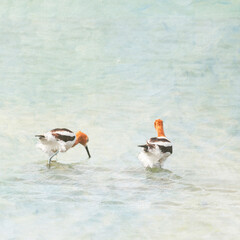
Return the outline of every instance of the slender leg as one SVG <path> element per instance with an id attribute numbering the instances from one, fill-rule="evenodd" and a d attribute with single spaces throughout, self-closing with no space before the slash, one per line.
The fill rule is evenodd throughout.
<path id="1" fill-rule="evenodd" d="M 56 152 L 50 157 L 48 161 L 48 165 L 50 165 L 52 158 L 60 152 L 58 151 Z"/>

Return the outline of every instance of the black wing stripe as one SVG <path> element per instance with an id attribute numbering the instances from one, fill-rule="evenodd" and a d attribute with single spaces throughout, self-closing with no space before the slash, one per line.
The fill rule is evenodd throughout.
<path id="1" fill-rule="evenodd" d="M 170 142 L 168 139 L 164 138 L 160 138 L 154 137 L 155 138 L 150 138 L 150 142 Z"/>
<path id="2" fill-rule="evenodd" d="M 73 133 L 71 130 L 64 128 L 56 128 L 50 131 L 53 132 L 51 133 L 64 131 L 68 132 Z"/>
<path id="3" fill-rule="evenodd" d="M 169 146 L 165 147 L 167 146 L 162 146 L 158 145 L 161 151 L 164 153 L 168 152 L 172 154 L 172 146 Z"/>
<path id="4" fill-rule="evenodd" d="M 65 142 L 72 141 L 75 139 L 75 136 L 69 136 L 63 135 L 56 133 L 52 133 L 52 134 L 57 140 L 61 140 Z"/>

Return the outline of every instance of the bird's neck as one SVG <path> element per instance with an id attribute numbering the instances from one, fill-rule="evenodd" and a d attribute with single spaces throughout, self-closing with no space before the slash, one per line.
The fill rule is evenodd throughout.
<path id="1" fill-rule="evenodd" d="M 79 142 L 79 140 L 80 139 L 76 138 L 75 142 L 72 147 L 76 146 Z"/>
<path id="2" fill-rule="evenodd" d="M 164 132 L 163 125 L 164 124 L 160 124 L 156 126 L 156 129 L 158 137 L 166 137 Z"/>

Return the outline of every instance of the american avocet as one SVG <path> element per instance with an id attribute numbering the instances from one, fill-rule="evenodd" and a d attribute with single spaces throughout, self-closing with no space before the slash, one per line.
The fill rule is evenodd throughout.
<path id="1" fill-rule="evenodd" d="M 138 146 L 143 148 L 143 149 L 142 153 L 141 151 L 138 157 L 141 162 L 143 163 L 144 167 L 148 167 L 152 168 L 157 167 L 161 167 L 164 162 L 172 153 L 172 146 L 171 142 L 167 139 L 164 133 L 163 126 L 163 121 L 159 119 L 154 122 L 154 126 L 156 129 L 158 136 L 159 137 L 154 137 L 149 139 L 145 145 L 140 145 Z"/>
<path id="2" fill-rule="evenodd" d="M 50 158 L 49 157 L 48 163 L 50 164 L 53 157 L 59 153 L 60 152 L 65 152 L 72 147 L 76 146 L 79 143 L 84 146 L 90 159 L 91 156 L 89 152 L 87 144 L 89 140 L 88 136 L 79 130 L 75 135 L 71 130 L 64 128 L 56 128 L 42 135 L 35 135 L 35 137 L 38 137 L 40 141 L 37 145 L 37 147 L 41 149 L 44 152 L 48 154 Z"/>

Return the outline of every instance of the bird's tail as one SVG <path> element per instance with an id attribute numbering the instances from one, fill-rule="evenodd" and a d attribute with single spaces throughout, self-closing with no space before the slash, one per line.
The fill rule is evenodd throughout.
<path id="1" fill-rule="evenodd" d="M 149 149 L 152 149 L 156 146 L 153 144 L 151 144 L 147 142 L 146 144 L 142 145 L 138 145 L 138 147 L 142 147 L 146 153 L 147 151 L 148 153 Z"/>
<path id="2" fill-rule="evenodd" d="M 145 149 L 143 150 L 147 152 L 148 148 L 148 145 L 146 144 L 144 145 L 138 145 L 138 147 L 141 147 Z"/>
<path id="3" fill-rule="evenodd" d="M 37 138 L 42 139 L 46 137 L 43 135 L 35 135 L 35 137 L 39 137 Z"/>

